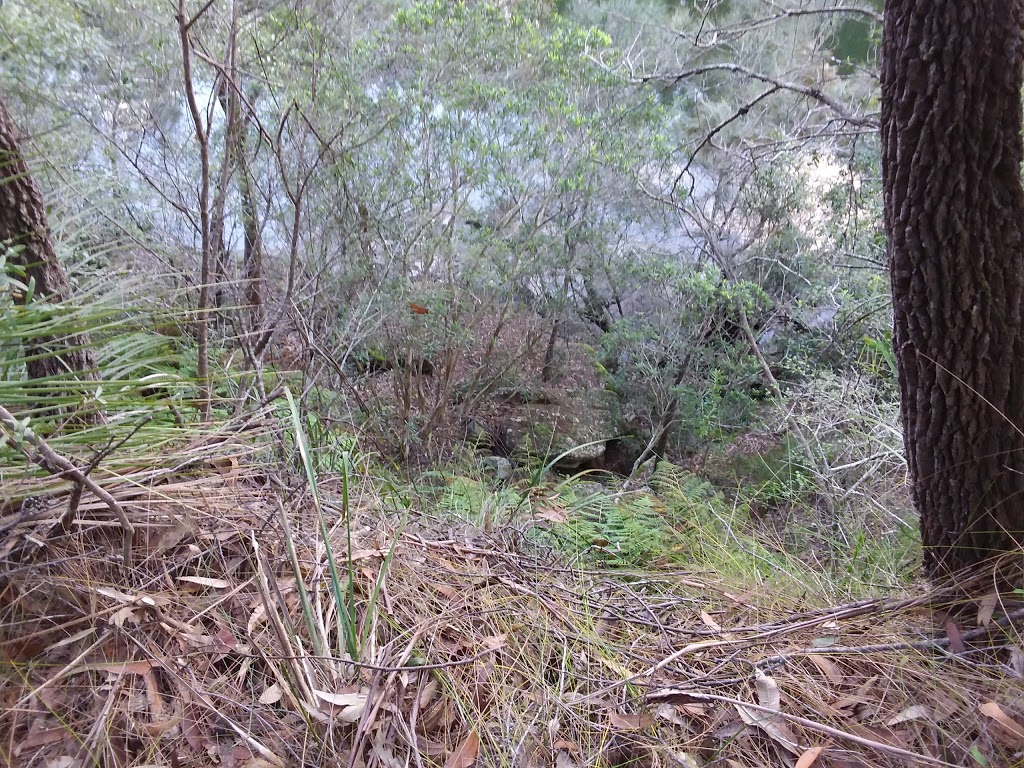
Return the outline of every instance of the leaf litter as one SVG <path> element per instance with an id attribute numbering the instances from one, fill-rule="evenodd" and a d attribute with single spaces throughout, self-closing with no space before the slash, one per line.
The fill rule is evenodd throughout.
<path id="1" fill-rule="evenodd" d="M 327 531 L 346 577 L 335 592 L 309 497 L 298 485 L 285 493 L 263 473 L 226 455 L 217 465 L 231 470 L 181 477 L 144 470 L 106 479 L 105 487 L 125 506 L 140 529 L 130 570 L 119 561 L 120 530 L 101 505 L 88 505 L 74 533 L 25 553 L 25 543 L 41 538 L 29 529 L 8 530 L 0 594 L 0 697 L 0 762 L 14 766 L 238 766 L 342 765 L 350 768 L 514 766 L 524 768 L 594 766 L 798 766 L 1012 765 L 1024 755 L 1024 706 L 1019 602 L 987 594 L 974 614 L 953 620 L 944 613 L 951 594 L 920 587 L 896 596 L 836 605 L 757 584 L 727 583 L 711 574 L 667 570 L 590 569 L 501 533 L 465 535 L 397 522 L 383 485 L 367 473 L 349 490 L 348 524 Z M 67 489 L 49 489 L 44 497 L 58 518 L 67 500 Z M 538 523 L 558 523 L 568 513 L 550 506 L 535 511 Z M 333 510 L 342 504 L 324 481 L 322 504 Z"/>

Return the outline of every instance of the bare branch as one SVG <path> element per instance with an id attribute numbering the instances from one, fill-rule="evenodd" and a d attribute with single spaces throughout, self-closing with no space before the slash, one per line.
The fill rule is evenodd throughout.
<path id="1" fill-rule="evenodd" d="M 819 15 L 836 15 L 861 16 L 872 22 L 882 24 L 883 15 L 869 8 L 854 6 L 834 6 L 821 8 L 799 8 L 783 9 L 775 14 L 709 30 L 706 32 L 702 29 L 698 36 L 697 45 L 703 47 L 722 42 L 723 38 L 733 39 L 754 30 L 764 28 L 789 19 Z M 688 35 L 679 30 L 673 30 L 681 37 L 688 37 Z M 704 36 L 712 39 L 706 43 L 699 40 Z"/>
<path id="2" fill-rule="evenodd" d="M 200 383 L 201 412 L 205 421 L 210 418 L 212 407 L 208 365 L 208 324 L 209 290 L 213 253 L 211 230 L 209 134 L 204 126 L 195 92 L 192 65 L 192 45 L 188 34 L 191 24 L 212 4 L 212 0 L 190 21 L 186 15 L 185 0 L 179 0 L 177 18 L 182 54 L 182 64 L 186 97 L 200 153 L 201 169 L 200 188 L 199 192 L 202 252 L 200 288 L 196 319 L 198 356 L 197 373 Z"/>
<path id="3" fill-rule="evenodd" d="M 844 120 L 854 125 L 873 129 L 877 129 L 879 125 L 878 121 L 872 117 L 855 115 L 849 108 L 825 93 L 820 88 L 782 80 L 759 72 L 743 65 L 732 63 L 716 63 L 699 66 L 673 73 L 658 74 L 631 78 L 634 82 L 645 84 L 656 82 L 665 83 L 675 83 L 713 72 L 726 72 L 736 74 L 746 78 L 769 84 L 780 90 L 791 91 L 815 100 L 828 107 Z"/>
<path id="4" fill-rule="evenodd" d="M 123 562 L 125 567 L 129 567 L 131 560 L 131 550 L 135 529 L 120 503 L 108 492 L 88 476 L 88 470 L 83 470 L 52 449 L 43 438 L 36 434 L 31 428 L 24 426 L 4 407 L 0 405 L 0 422 L 11 434 L 5 435 L 5 441 L 21 451 L 26 458 L 54 476 L 70 479 L 80 488 L 86 488 L 95 495 L 118 517 L 123 533 Z M 15 435 L 19 435 L 21 440 L 16 440 Z"/>

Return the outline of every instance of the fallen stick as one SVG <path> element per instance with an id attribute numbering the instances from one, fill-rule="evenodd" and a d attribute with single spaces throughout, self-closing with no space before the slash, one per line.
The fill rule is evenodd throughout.
<path id="1" fill-rule="evenodd" d="M 35 433 L 31 428 L 19 421 L 4 407 L 0 405 L 0 422 L 7 430 L 6 441 L 19 450 L 30 461 L 56 477 L 68 478 L 75 483 L 77 489 L 86 488 L 100 499 L 117 517 L 123 531 L 123 562 L 126 569 L 130 564 L 135 529 L 123 508 L 113 496 L 89 477 L 87 473 L 51 448 L 44 439 Z M 15 435 L 20 436 L 21 440 L 15 439 Z"/>

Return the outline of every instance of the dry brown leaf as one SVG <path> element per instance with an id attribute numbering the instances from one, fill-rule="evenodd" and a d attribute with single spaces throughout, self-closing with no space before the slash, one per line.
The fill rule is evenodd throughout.
<path id="1" fill-rule="evenodd" d="M 782 719 L 777 716 L 736 704 L 735 708 L 744 722 L 748 725 L 757 727 L 780 746 L 794 755 L 801 753 L 801 749 L 795 736 Z"/>
<path id="2" fill-rule="evenodd" d="M 352 563 L 359 560 L 385 556 L 387 553 L 379 549 L 358 549 L 353 551 L 349 559 Z"/>
<path id="3" fill-rule="evenodd" d="M 853 694 L 836 699 L 830 706 L 837 710 L 851 710 L 860 705 L 868 703 L 868 699 L 861 695 Z M 843 714 L 849 716 L 852 712 L 843 712 Z"/>
<path id="4" fill-rule="evenodd" d="M 849 726 L 850 732 L 858 736 L 902 749 L 907 749 L 911 747 L 909 733 L 906 729 L 894 729 L 879 725 L 871 725 L 859 723 Z"/>
<path id="5" fill-rule="evenodd" d="M 477 666 L 475 674 L 475 684 L 473 690 L 473 701 L 478 711 L 486 711 L 489 707 L 492 697 L 492 691 L 488 683 L 495 666 L 493 658 L 489 658 L 484 664 Z"/>
<path id="6" fill-rule="evenodd" d="M 303 699 L 299 702 L 305 712 L 312 717 L 322 723 L 330 723 L 332 720 L 332 716 L 323 711 L 313 704 Z"/>
<path id="7" fill-rule="evenodd" d="M 199 751 L 203 750 L 208 742 L 206 736 L 200 731 L 199 724 L 189 709 L 187 708 L 183 718 L 182 727 L 182 735 L 185 739 L 186 743 L 194 750 Z"/>
<path id="8" fill-rule="evenodd" d="M 625 715 L 610 711 L 608 714 L 610 725 L 617 730 L 640 730 L 655 725 L 655 719 L 649 715 L 641 714 L 629 714 Z"/>
<path id="9" fill-rule="evenodd" d="M 722 627 L 704 610 L 700 611 L 700 616 L 705 625 L 711 629 L 718 632 L 723 632 Z"/>
<path id="10" fill-rule="evenodd" d="M 1015 739 L 1019 746 L 1024 746 L 1024 727 L 1015 720 L 1005 713 L 999 704 L 995 702 L 989 701 L 981 705 L 979 709 L 981 713 L 994 720 L 1009 734 Z"/>
<path id="11" fill-rule="evenodd" d="M 430 678 L 423 686 L 419 694 L 418 701 L 418 706 L 425 710 L 431 703 L 440 686 L 435 678 Z"/>
<path id="12" fill-rule="evenodd" d="M 755 672 L 755 686 L 758 698 L 758 703 L 763 707 L 778 712 L 781 708 L 781 695 L 777 683 L 771 676 L 756 667 Z"/>
<path id="13" fill-rule="evenodd" d="M 439 699 L 432 704 L 424 711 L 421 726 L 424 733 L 447 729 L 454 720 L 452 709 L 445 699 Z"/>
<path id="14" fill-rule="evenodd" d="M 655 715 L 662 719 L 685 728 L 690 726 L 690 721 L 679 714 L 677 706 L 671 704 L 666 702 L 659 705 L 655 711 Z"/>
<path id="15" fill-rule="evenodd" d="M 873 689 L 877 681 L 877 674 L 864 681 L 857 689 L 856 694 L 863 697 L 871 697 L 873 693 Z"/>
<path id="16" fill-rule="evenodd" d="M 130 621 L 132 625 L 138 626 L 140 622 L 136 614 L 136 608 L 130 605 L 123 607 L 111 614 L 108 618 L 108 623 L 119 628 L 123 628 L 126 622 Z"/>
<path id="17" fill-rule="evenodd" d="M 344 693 L 332 693 L 316 689 L 312 690 L 316 697 L 334 706 L 349 707 L 361 705 L 365 705 L 368 698 L 368 694 L 364 692 Z"/>
<path id="18" fill-rule="evenodd" d="M 956 654 L 961 654 L 966 652 L 966 646 L 963 640 L 961 631 L 956 623 L 951 620 L 946 623 L 945 628 L 950 645 L 950 650 Z"/>
<path id="19" fill-rule="evenodd" d="M 735 595 L 727 591 L 723 592 L 723 595 L 737 604 L 742 605 L 747 605 L 749 602 L 751 597 L 756 594 L 755 590 L 748 590 L 739 595 Z"/>
<path id="20" fill-rule="evenodd" d="M 265 705 L 271 705 L 276 703 L 283 698 L 283 692 L 279 684 L 275 683 L 267 688 L 261 695 L 258 700 L 259 703 Z"/>
<path id="21" fill-rule="evenodd" d="M 697 757 L 690 753 L 686 752 L 671 752 L 672 756 L 678 764 L 684 768 L 702 768 L 703 764 Z"/>
<path id="22" fill-rule="evenodd" d="M 120 602 L 135 602 L 136 597 L 107 587 L 97 587 L 93 589 L 97 594 L 114 599 Z"/>
<path id="23" fill-rule="evenodd" d="M 808 658 L 822 673 L 829 681 L 835 685 L 839 685 L 843 683 L 844 677 L 837 665 L 825 656 L 821 654 L 810 654 Z"/>
<path id="24" fill-rule="evenodd" d="M 925 705 L 912 705 L 888 720 L 886 724 L 890 726 L 894 726 L 905 722 L 919 720 L 931 720 L 931 711 L 929 707 Z"/>
<path id="25" fill-rule="evenodd" d="M 999 601 L 999 596 L 995 593 L 989 593 L 983 597 L 980 603 L 977 618 L 977 625 L 980 627 L 988 626 L 992 619 L 996 607 Z"/>
<path id="26" fill-rule="evenodd" d="M 69 736 L 68 729 L 60 727 L 54 727 L 32 731 L 27 735 L 21 739 L 15 749 L 14 755 L 20 755 L 27 748 L 34 749 L 41 746 L 58 742 Z"/>
<path id="27" fill-rule="evenodd" d="M 228 588 L 231 582 L 221 579 L 211 578 L 196 576 L 179 576 L 178 581 L 194 584 L 211 588 L 219 589 Z"/>
<path id="28" fill-rule="evenodd" d="M 551 507 L 540 507 L 535 512 L 535 517 L 538 519 L 554 523 L 566 523 L 566 517 L 563 511 L 557 508 Z"/>
<path id="29" fill-rule="evenodd" d="M 816 761 L 819 756 L 823 751 L 823 747 L 812 747 L 803 752 L 794 767 L 795 768 L 810 768 Z"/>
<path id="30" fill-rule="evenodd" d="M 449 585 L 443 584 L 432 584 L 434 590 L 444 596 L 452 600 L 458 599 L 461 595 L 459 591 Z"/>
<path id="31" fill-rule="evenodd" d="M 445 746 L 438 742 L 433 741 L 422 736 L 417 735 L 415 738 L 415 745 L 417 750 L 420 754 L 432 757 L 436 757 L 442 755 L 445 751 Z"/>
<path id="32" fill-rule="evenodd" d="M 175 517 L 175 525 L 162 533 L 159 538 L 154 551 L 154 555 L 158 556 L 162 555 L 179 544 L 184 538 L 192 533 L 191 527 L 181 518 Z"/>
<path id="33" fill-rule="evenodd" d="M 445 768 L 470 768 L 475 762 L 477 758 L 479 750 L 479 737 L 476 731 L 472 730 L 459 746 L 452 752 L 445 764 Z"/>
<path id="34" fill-rule="evenodd" d="M 91 635 L 95 634 L 97 627 L 91 626 L 53 643 L 45 648 L 46 653 L 51 653 L 65 646 L 73 644 Z"/>
<path id="35" fill-rule="evenodd" d="M 178 712 L 168 719 L 150 723 L 139 723 L 137 727 L 143 733 L 153 738 L 160 737 L 172 728 L 176 726 L 182 721 L 183 717 L 182 713 Z"/>
<path id="36" fill-rule="evenodd" d="M 372 752 L 378 763 L 386 768 L 405 768 L 406 763 L 396 755 L 394 749 L 395 745 L 391 739 L 389 739 L 386 729 L 378 729 L 375 734 L 372 741 Z"/>
<path id="37" fill-rule="evenodd" d="M 747 731 L 749 727 L 740 719 L 725 723 L 715 728 L 712 733 L 713 738 L 721 742 L 734 740 Z"/>
<path id="38" fill-rule="evenodd" d="M 1024 676 L 1024 651 L 1020 647 L 1014 646 L 1011 651 L 1009 663 L 1010 668 L 1019 676 Z"/>
<path id="39" fill-rule="evenodd" d="M 262 604 L 255 607 L 247 622 L 247 634 L 252 635 L 256 627 L 261 623 L 267 620 L 265 605 Z"/>
<path id="40" fill-rule="evenodd" d="M 158 683 L 152 669 L 145 671 L 142 675 L 145 685 L 147 701 L 151 718 L 155 722 L 160 722 L 165 720 L 165 708 L 163 697 L 160 692 Z"/>
<path id="41" fill-rule="evenodd" d="M 233 485 L 239 473 L 239 461 L 237 457 L 233 456 L 228 457 L 214 457 L 209 460 L 209 466 L 216 471 L 227 480 L 229 485 Z"/>
<path id="42" fill-rule="evenodd" d="M 939 691 L 933 691 L 930 696 L 931 700 L 932 712 L 933 719 L 937 722 L 941 722 L 953 716 L 961 713 L 961 705 L 955 701 L 949 696 Z"/>
<path id="43" fill-rule="evenodd" d="M 482 639 L 481 644 L 486 648 L 492 650 L 496 650 L 502 647 L 506 644 L 507 638 L 507 634 L 501 634 L 486 637 Z"/>
<path id="44" fill-rule="evenodd" d="M 90 666 L 91 669 L 116 674 L 134 674 L 143 675 L 150 671 L 158 663 L 147 661 L 140 661 L 138 662 L 131 662 L 100 664 Z"/>
<path id="45" fill-rule="evenodd" d="M 781 717 L 737 704 L 735 707 L 743 721 L 749 725 L 757 727 L 783 748 L 794 754 L 799 754 L 801 750 L 795 736 Z M 755 686 L 760 706 L 777 713 L 781 708 L 781 695 L 777 684 L 773 678 L 759 669 L 755 669 Z"/>

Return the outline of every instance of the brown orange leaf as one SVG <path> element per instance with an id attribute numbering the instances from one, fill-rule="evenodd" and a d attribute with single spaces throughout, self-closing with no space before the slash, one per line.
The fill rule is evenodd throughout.
<path id="1" fill-rule="evenodd" d="M 16 748 L 15 755 L 20 754 L 21 751 L 27 748 L 34 749 L 46 745 L 58 742 L 68 737 L 68 732 L 66 728 L 60 727 L 46 728 L 30 732 L 27 736 L 23 737 Z"/>
<path id="2" fill-rule="evenodd" d="M 609 712 L 608 715 L 611 726 L 616 729 L 621 730 L 640 730 L 655 725 L 655 719 L 649 715 L 639 714 L 629 714 L 625 715 L 614 712 Z"/>
<path id="3" fill-rule="evenodd" d="M 818 757 L 823 751 L 823 747 L 812 747 L 803 752 L 795 765 L 795 768 L 810 768 L 816 761 Z"/>
<path id="4" fill-rule="evenodd" d="M 476 761 L 479 751 L 479 736 L 474 729 L 453 752 L 450 756 L 445 764 L 445 768 L 470 768 Z"/>
<path id="5" fill-rule="evenodd" d="M 840 685 L 844 678 L 837 665 L 825 656 L 820 654 L 810 654 L 808 658 L 822 673 L 829 681 L 835 685 Z"/>
<path id="6" fill-rule="evenodd" d="M 442 755 L 445 750 L 444 745 L 417 734 L 415 738 L 415 745 L 417 750 L 420 754 L 432 757 L 436 757 Z"/>
<path id="7" fill-rule="evenodd" d="M 705 625 L 711 629 L 718 632 L 723 632 L 722 628 L 706 611 L 700 611 L 700 616 Z"/>
<path id="8" fill-rule="evenodd" d="M 961 654 L 966 652 L 966 647 L 962 637 L 962 633 L 956 623 L 951 620 L 946 623 L 945 629 L 950 645 L 950 650 L 956 654 Z"/>
<path id="9" fill-rule="evenodd" d="M 994 720 L 1008 733 L 1017 741 L 1020 746 L 1024 746 L 1024 727 L 1015 720 L 1005 713 L 998 703 L 990 701 L 981 705 L 979 709 L 981 713 Z"/>

